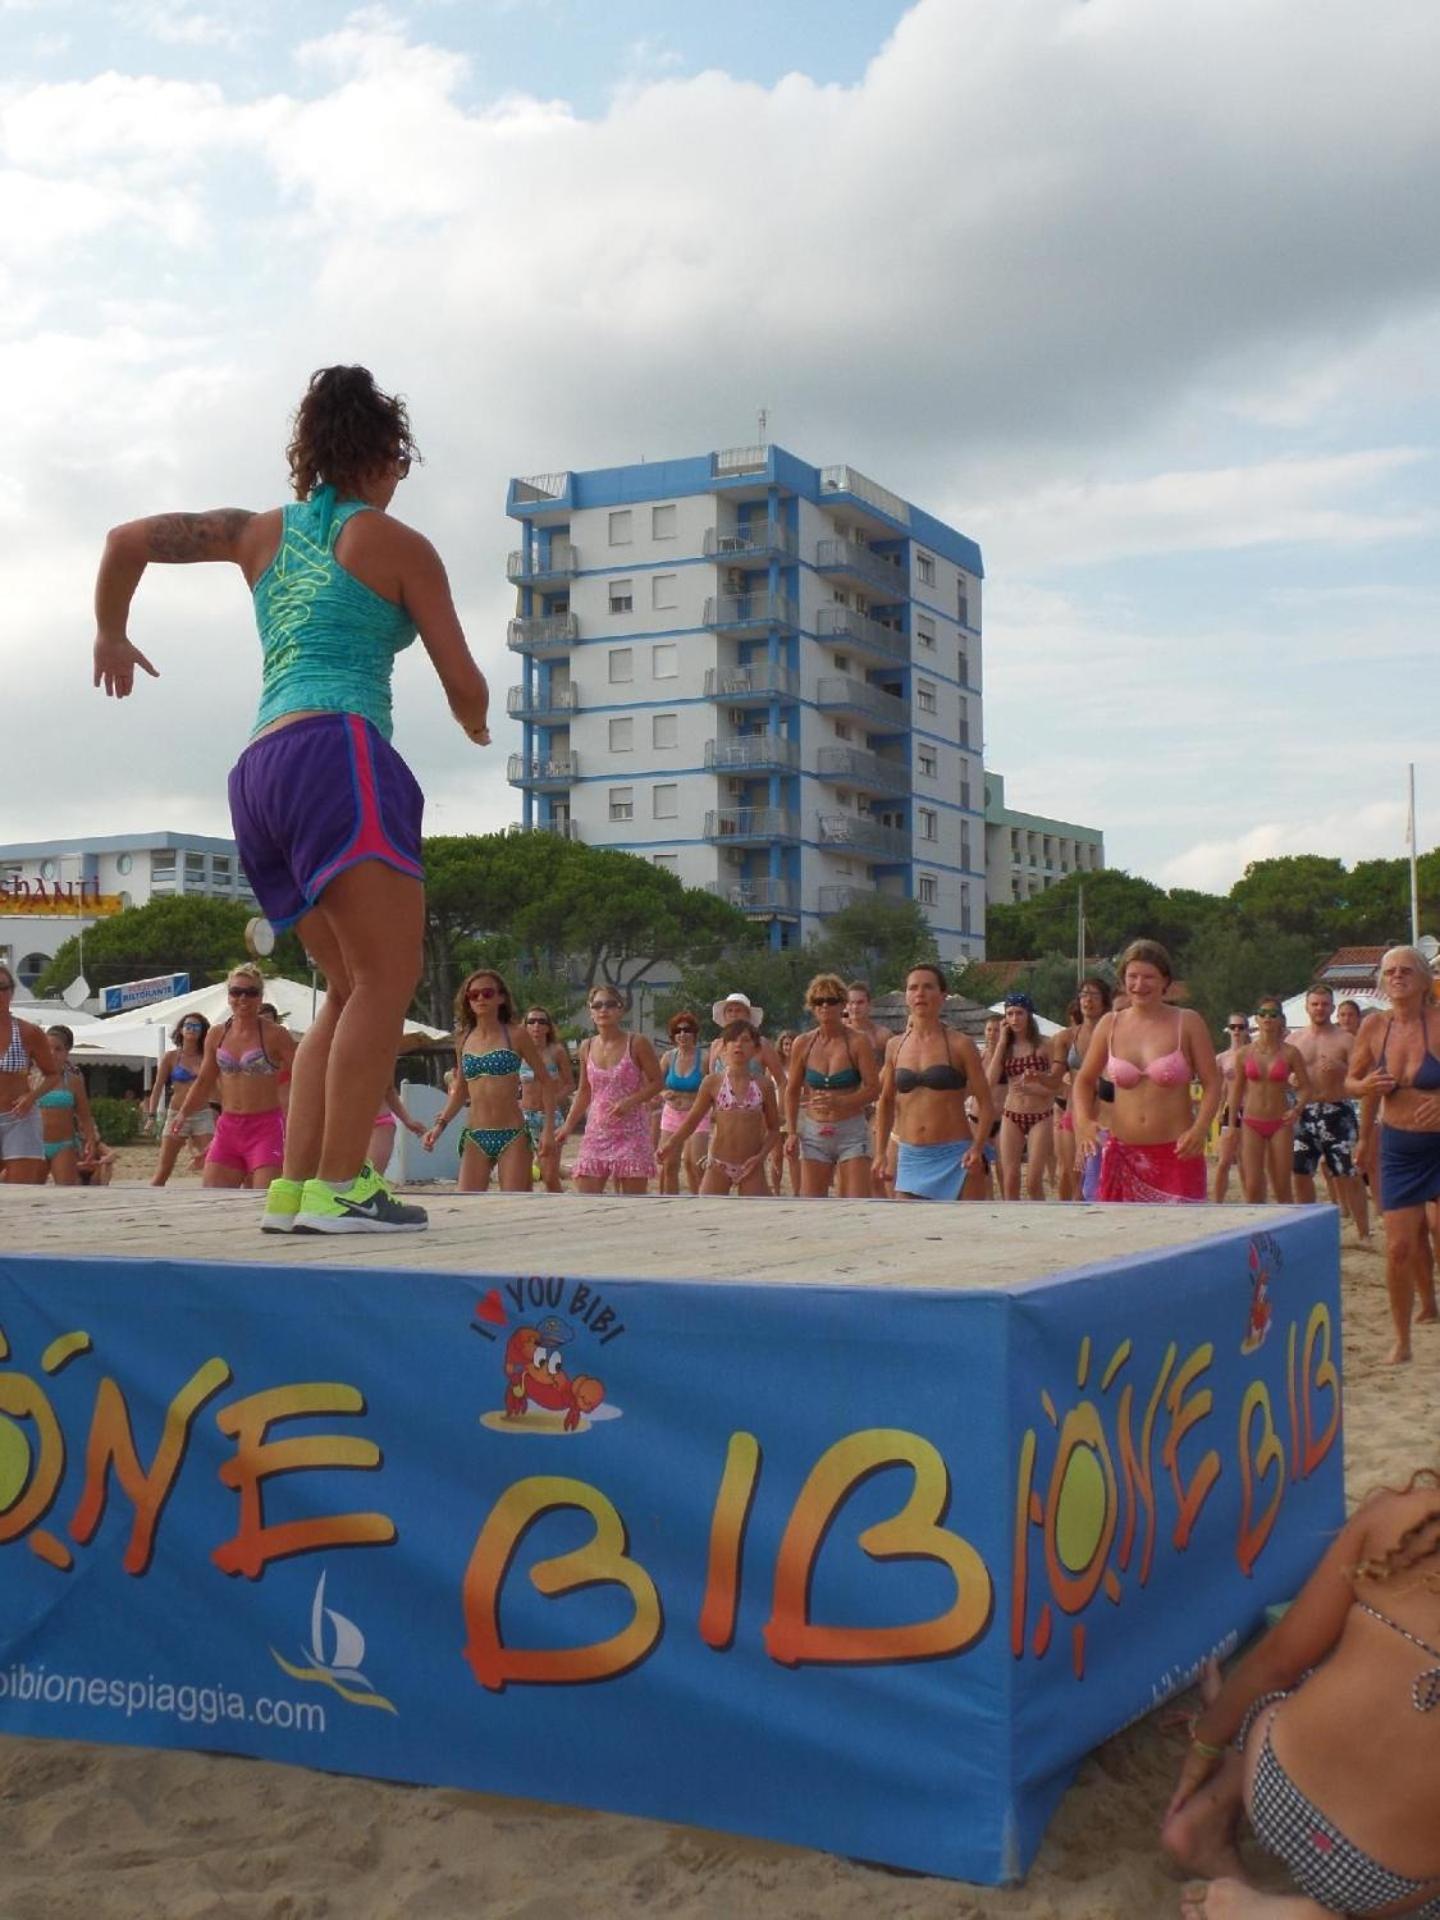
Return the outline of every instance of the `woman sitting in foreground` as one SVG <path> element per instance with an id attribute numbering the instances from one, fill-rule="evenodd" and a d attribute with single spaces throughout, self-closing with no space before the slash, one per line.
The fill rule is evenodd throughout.
<path id="1" fill-rule="evenodd" d="M 1363 1505 L 1340 1532 L 1281 1621 L 1235 1667 L 1191 1724 L 1191 1746 L 1161 1831 L 1165 1848 L 1185 1870 L 1210 1877 L 1210 1884 L 1186 1886 L 1180 1911 L 1192 1920 L 1247 1920 L 1247 1916 L 1316 1920 L 1328 1914 L 1440 1916 L 1440 1477 L 1426 1470 L 1403 1491 L 1380 1493 Z M 1264 1895 L 1245 1883 L 1235 1843 L 1242 1806 L 1259 1841 L 1287 1865 L 1301 1896 Z"/>

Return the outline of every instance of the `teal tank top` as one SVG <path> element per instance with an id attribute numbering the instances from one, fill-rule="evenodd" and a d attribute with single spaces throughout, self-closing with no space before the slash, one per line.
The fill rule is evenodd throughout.
<path id="1" fill-rule="evenodd" d="M 370 720 L 387 741 L 392 735 L 391 684 L 394 657 L 416 638 L 416 629 L 406 609 L 376 593 L 335 561 L 334 547 L 341 528 L 355 513 L 368 510 L 362 501 L 337 502 L 334 488 L 326 483 L 306 501 L 285 506 L 281 541 L 274 560 L 252 590 L 263 659 L 261 701 L 252 735 L 287 714 L 305 710 L 353 713 Z"/>

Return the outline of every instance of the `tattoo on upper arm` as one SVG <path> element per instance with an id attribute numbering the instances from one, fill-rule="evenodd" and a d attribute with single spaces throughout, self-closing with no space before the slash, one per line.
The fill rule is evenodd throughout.
<path id="1" fill-rule="evenodd" d="M 159 516 L 150 521 L 148 528 L 149 558 L 160 562 L 180 563 L 229 558 L 229 548 L 254 515 L 243 509 L 224 509 L 201 513 L 178 513 Z"/>

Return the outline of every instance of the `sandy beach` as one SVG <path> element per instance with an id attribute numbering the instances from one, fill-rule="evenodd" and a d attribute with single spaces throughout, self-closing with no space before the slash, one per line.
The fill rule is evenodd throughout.
<path id="1" fill-rule="evenodd" d="M 15 1739 L 0 1740 L 0 1913 L 4 1920 L 338 1920 L 474 1920 L 531 1920 L 652 1913 L 692 1920 L 775 1920 L 1013 1916 L 1015 1920 L 1084 1920 L 1175 1912 L 1179 1885 L 1160 1857 L 1154 1834 L 1178 1766 L 1181 1736 L 1152 1715 L 1090 1756 L 1057 1814 L 1026 1885 L 1007 1890 L 901 1877 L 804 1850 L 657 1823 L 446 1790 L 402 1788 L 236 1758 Z M 1382 1365 L 1389 1332 L 1380 1251 L 1356 1247 L 1347 1229 L 1344 1257 L 1347 1483 L 1352 1501 L 1377 1484 L 1404 1479 L 1420 1460 L 1414 1448 L 1431 1429 L 1440 1364 L 1440 1328 L 1417 1328 L 1415 1364 L 1396 1370 Z M 138 1147 L 122 1155 L 121 1179 L 146 1178 L 154 1149 Z"/>

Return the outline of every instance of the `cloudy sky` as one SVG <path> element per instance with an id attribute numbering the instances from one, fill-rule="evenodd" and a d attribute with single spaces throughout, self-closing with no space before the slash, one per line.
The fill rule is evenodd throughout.
<path id="1" fill-rule="evenodd" d="M 280 502 L 288 415 L 314 366 L 358 358 L 407 396 L 424 456 L 398 508 L 438 542 L 502 714 L 488 755 L 465 747 L 416 648 L 397 674 L 397 743 L 423 776 L 431 831 L 483 830 L 517 817 L 502 771 L 506 751 L 508 475 L 701 452 L 750 440 L 763 405 L 773 439 L 815 464 L 847 461 L 980 540 L 986 558 L 986 755 L 1017 805 L 1103 827 L 1110 861 L 1165 883 L 1226 889 L 1253 857 L 1308 849 L 1357 858 L 1403 851 L 1405 766 L 1416 763 L 1422 847 L 1440 842 L 1440 566 L 1436 560 L 1440 337 L 1440 11 L 1431 0 L 1165 0 L 421 0 L 365 8 L 262 0 L 0 0 L 0 562 L 1 840 L 157 828 L 227 831 L 222 779 L 254 712 L 259 658 L 240 576 L 214 569 L 151 570 L 131 630 L 164 675 L 120 707 L 89 691 L 90 587 L 105 527 L 146 511 Z"/>

